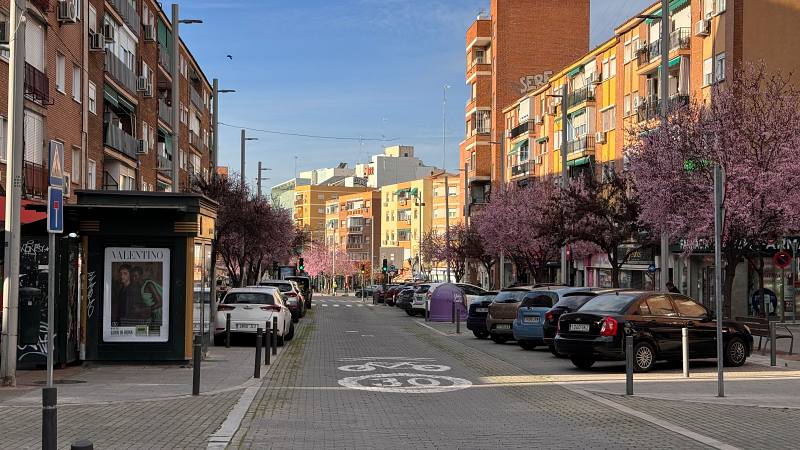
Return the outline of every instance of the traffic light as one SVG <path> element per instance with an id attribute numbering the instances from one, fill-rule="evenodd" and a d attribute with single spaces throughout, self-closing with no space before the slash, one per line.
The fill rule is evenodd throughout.
<path id="1" fill-rule="evenodd" d="M 361 264 L 361 272 L 363 275 L 366 271 L 365 268 L 365 264 Z"/>
<path id="2" fill-rule="evenodd" d="M 383 260 L 382 267 L 382 271 L 383 273 L 387 273 L 388 271 L 388 263 L 387 259 L 384 258 Z"/>
<path id="3" fill-rule="evenodd" d="M 298 261 L 298 270 L 302 272 L 303 270 L 304 272 L 304 258 L 300 257 Z"/>

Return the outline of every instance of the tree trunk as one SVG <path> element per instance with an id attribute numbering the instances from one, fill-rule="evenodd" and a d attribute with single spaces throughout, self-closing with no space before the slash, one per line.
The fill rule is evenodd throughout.
<path id="1" fill-rule="evenodd" d="M 610 259 L 612 284 L 612 288 L 620 288 L 620 283 L 621 265 L 614 260 Z"/>
<path id="2" fill-rule="evenodd" d="M 733 284 L 736 273 L 736 267 L 738 264 L 739 258 L 735 251 L 728 251 L 724 253 L 724 258 L 726 265 L 723 269 L 724 274 L 723 279 L 724 279 L 723 288 L 723 318 L 731 318 L 731 304 Z"/>

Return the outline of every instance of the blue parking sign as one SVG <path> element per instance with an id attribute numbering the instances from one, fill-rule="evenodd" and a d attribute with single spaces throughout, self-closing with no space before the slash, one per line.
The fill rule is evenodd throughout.
<path id="1" fill-rule="evenodd" d="M 63 198 L 63 188 L 51 186 L 48 189 L 48 201 L 47 224 L 47 229 L 48 233 L 63 233 L 64 229 L 63 210 L 64 205 Z"/>

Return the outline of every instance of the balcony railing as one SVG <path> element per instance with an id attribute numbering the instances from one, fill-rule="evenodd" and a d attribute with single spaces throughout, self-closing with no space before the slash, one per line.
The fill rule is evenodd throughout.
<path id="1" fill-rule="evenodd" d="M 357 234 L 361 234 L 363 231 L 363 226 L 351 226 L 349 227 L 348 228 L 348 233 Z"/>
<path id="2" fill-rule="evenodd" d="M 690 49 L 691 33 L 691 28 L 678 28 L 670 33 L 670 51 L 674 51 L 680 49 Z"/>
<path id="3" fill-rule="evenodd" d="M 169 157 L 168 157 L 164 155 L 158 155 L 157 157 L 158 169 L 159 170 L 163 172 L 171 172 L 172 166 L 172 162 Z"/>
<path id="4" fill-rule="evenodd" d="M 24 66 L 24 94 L 35 101 L 39 101 L 43 103 L 49 103 L 49 79 L 47 75 L 30 64 L 26 62 Z"/>
<path id="5" fill-rule="evenodd" d="M 638 119 L 640 122 L 658 118 L 661 114 L 661 101 L 657 98 L 651 98 L 646 100 L 638 107 L 637 112 Z M 670 110 L 688 105 L 689 101 L 689 96 L 685 95 L 674 95 L 669 100 L 669 108 Z"/>
<path id="6" fill-rule="evenodd" d="M 48 170 L 44 165 L 25 160 L 23 163 L 23 192 L 27 195 L 42 197 L 47 196 L 48 180 Z"/>
<path id="7" fill-rule="evenodd" d="M 637 51 L 636 57 L 640 66 L 648 64 L 661 57 L 661 39 L 659 38 L 648 45 L 643 47 Z M 686 49 L 690 48 L 691 36 L 691 32 L 690 28 L 678 28 L 670 33 L 669 38 L 670 46 L 669 50 L 673 51 L 681 49 Z"/>
<path id="8" fill-rule="evenodd" d="M 106 124 L 104 135 L 104 144 L 109 147 L 114 149 L 130 157 L 135 159 L 138 145 L 138 140 L 118 127 L 111 124 Z"/>
<path id="9" fill-rule="evenodd" d="M 362 248 L 363 244 L 362 242 L 349 242 L 346 244 L 346 248 L 349 249 L 358 249 Z"/>
<path id="10" fill-rule="evenodd" d="M 135 7 L 135 1 L 133 5 L 127 0 L 110 0 L 110 2 L 121 16 L 128 27 L 137 36 L 139 35 L 140 19 Z"/>
<path id="11" fill-rule="evenodd" d="M 510 136 L 512 139 L 524 133 L 528 132 L 531 127 L 530 128 L 530 123 L 529 121 L 525 121 L 516 126 L 511 129 Z"/>
<path id="12" fill-rule="evenodd" d="M 480 64 L 489 64 L 488 58 L 484 57 L 475 57 L 472 61 L 470 67 L 473 67 Z"/>
<path id="13" fill-rule="evenodd" d="M 520 164 L 512 166 L 511 169 L 511 173 L 512 177 L 528 174 L 529 172 L 530 163 L 529 162 L 525 162 Z"/>
<path id="14" fill-rule="evenodd" d="M 170 51 L 163 45 L 159 43 L 159 64 L 165 69 L 167 73 L 172 74 L 172 57 Z"/>
<path id="15" fill-rule="evenodd" d="M 163 121 L 171 125 L 172 125 L 172 107 L 166 103 L 163 99 L 159 99 L 159 109 L 158 107 L 159 116 Z"/>
<path id="16" fill-rule="evenodd" d="M 205 107 L 204 105 L 202 96 L 192 87 L 190 87 L 190 92 L 191 102 L 197 107 L 201 109 Z"/>
<path id="17" fill-rule="evenodd" d="M 207 150 L 207 146 L 206 146 L 204 141 L 195 132 L 190 130 L 189 135 L 189 143 L 198 150 L 205 151 Z"/>
<path id="18" fill-rule="evenodd" d="M 595 145 L 595 141 L 593 136 L 584 136 L 577 139 L 568 142 L 566 148 L 567 146 L 567 154 L 571 153 L 582 152 L 591 149 L 593 149 Z"/>
<path id="19" fill-rule="evenodd" d="M 119 182 L 107 171 L 103 171 L 103 181 L 102 190 L 119 190 Z"/>
<path id="20" fill-rule="evenodd" d="M 105 69 L 114 79 L 125 87 L 129 91 L 134 94 L 137 92 L 136 87 L 136 77 L 134 71 L 123 63 L 124 62 L 110 51 L 105 51 Z"/>
<path id="21" fill-rule="evenodd" d="M 587 101 L 595 101 L 595 93 L 593 87 L 586 86 L 575 90 L 569 94 L 568 99 L 568 107 L 572 107 Z"/>

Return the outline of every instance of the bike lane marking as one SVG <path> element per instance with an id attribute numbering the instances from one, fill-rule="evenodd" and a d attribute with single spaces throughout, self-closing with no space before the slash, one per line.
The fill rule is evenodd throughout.
<path id="1" fill-rule="evenodd" d="M 450 366 L 434 364 L 435 360 L 430 358 L 384 357 L 364 357 L 360 358 L 342 358 L 337 361 L 344 362 L 360 362 L 360 364 L 339 365 L 338 370 L 346 372 L 376 372 L 365 375 L 348 377 L 337 380 L 340 386 L 351 389 L 376 392 L 397 393 L 439 393 L 450 392 L 471 387 L 472 383 L 467 379 L 429 373 L 433 372 L 446 372 L 451 370 Z M 403 372 L 381 373 L 378 369 L 393 370 L 409 370 L 409 372 Z"/>

